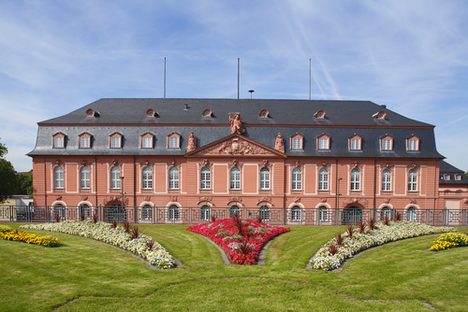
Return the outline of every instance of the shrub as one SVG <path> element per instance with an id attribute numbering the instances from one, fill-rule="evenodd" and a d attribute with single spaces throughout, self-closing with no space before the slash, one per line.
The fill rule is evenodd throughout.
<path id="1" fill-rule="evenodd" d="M 430 250 L 434 251 L 438 251 L 456 247 L 468 246 L 468 235 L 463 233 L 446 233 L 441 235 L 440 235 L 435 242 L 431 245 Z"/>
<path id="2" fill-rule="evenodd" d="M 260 214 L 259 213 L 256 217 L 256 221 L 261 224 L 263 221 L 262 215 Z"/>
<path id="3" fill-rule="evenodd" d="M 95 212 L 92 217 L 92 219 L 93 223 L 97 223 L 98 221 L 98 216 Z"/>
<path id="4" fill-rule="evenodd" d="M 117 224 L 118 225 L 116 220 L 113 220 L 111 225 L 113 229 L 114 228 L 117 228 Z"/>
<path id="5" fill-rule="evenodd" d="M 135 239 L 139 237 L 140 235 L 139 228 L 136 226 L 134 226 L 131 231 L 131 235 L 132 239 Z"/>
<path id="6" fill-rule="evenodd" d="M 369 226 L 370 230 L 374 230 L 375 229 L 376 221 L 374 218 L 370 218 L 369 222 Z"/>
<path id="7" fill-rule="evenodd" d="M 347 229 L 347 233 L 349 238 L 352 238 L 353 237 L 353 233 L 354 231 L 352 226 L 349 226 Z"/>
<path id="8" fill-rule="evenodd" d="M 129 222 L 127 221 L 126 220 L 123 224 L 123 227 L 126 233 L 130 233 L 130 231 L 131 227 Z"/>
<path id="9" fill-rule="evenodd" d="M 44 235 L 34 234 L 23 231 L 14 230 L 7 226 L 0 225 L 0 238 L 5 240 L 26 242 L 25 243 L 38 245 L 46 247 L 57 247 L 61 245 L 57 238 L 49 235 Z"/>
<path id="10" fill-rule="evenodd" d="M 402 216 L 400 212 L 397 212 L 395 216 L 395 221 L 397 221 L 397 222 L 402 220 Z"/>
<path id="11" fill-rule="evenodd" d="M 383 224 L 387 226 L 389 225 L 389 219 L 387 215 L 385 215 Z"/>
<path id="12" fill-rule="evenodd" d="M 244 236 L 243 229 L 243 223 L 241 218 L 239 214 L 235 213 L 232 217 L 233 222 L 236 227 L 239 234 L 239 235 Z"/>
<path id="13" fill-rule="evenodd" d="M 328 249 L 328 250 L 330 254 L 331 255 L 335 255 L 337 251 L 337 247 L 335 245 L 331 244 Z"/>
<path id="14" fill-rule="evenodd" d="M 358 225 L 359 227 L 359 231 L 361 234 L 365 234 L 365 232 L 366 226 L 365 221 L 361 220 Z"/>
<path id="15" fill-rule="evenodd" d="M 59 214 L 57 213 L 55 213 L 54 216 L 55 223 L 56 221 L 57 223 L 61 221 L 61 218 Z"/>
<path id="16" fill-rule="evenodd" d="M 84 221 L 85 219 L 85 217 L 83 213 L 80 213 L 80 221 Z"/>
<path id="17" fill-rule="evenodd" d="M 146 245 L 150 251 L 151 250 L 152 250 L 155 244 L 156 243 L 152 240 L 148 240 L 150 241 L 147 241 Z"/>
<path id="18" fill-rule="evenodd" d="M 343 236 L 340 234 L 339 233 L 336 237 L 336 240 L 335 238 L 337 245 L 341 246 L 342 244 L 343 246 L 343 240 L 344 242 Z"/>
<path id="19" fill-rule="evenodd" d="M 0 225 L 0 233 L 7 232 L 12 230 L 12 228 L 6 225 Z"/>
<path id="20" fill-rule="evenodd" d="M 211 222 L 215 222 L 217 218 L 215 214 L 213 213 L 211 216 Z"/>

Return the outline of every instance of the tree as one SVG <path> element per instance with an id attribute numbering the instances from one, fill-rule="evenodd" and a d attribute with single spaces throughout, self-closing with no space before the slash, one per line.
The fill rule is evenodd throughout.
<path id="1" fill-rule="evenodd" d="M 17 173 L 17 187 L 16 194 L 21 195 L 27 195 L 31 196 L 32 194 L 32 171 L 29 172 Z"/>
<path id="2" fill-rule="evenodd" d="M 0 158 L 1 158 L 5 157 L 3 156 L 7 154 L 8 150 L 6 146 L 4 144 L 0 143 Z"/>
<path id="3" fill-rule="evenodd" d="M 4 144 L 0 143 L 0 202 L 4 200 L 15 193 L 17 189 L 17 179 L 16 172 L 13 166 L 10 162 L 3 158 L 8 151 L 7 147 Z"/>

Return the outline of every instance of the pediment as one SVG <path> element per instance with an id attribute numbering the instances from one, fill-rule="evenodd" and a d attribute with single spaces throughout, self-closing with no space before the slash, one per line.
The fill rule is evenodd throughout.
<path id="1" fill-rule="evenodd" d="M 212 156 L 240 156 L 253 157 L 257 156 L 266 157 L 285 157 L 285 154 L 268 147 L 238 134 L 232 134 L 232 135 L 205 145 L 194 151 L 186 154 L 189 156 L 195 156 L 199 157 Z"/>

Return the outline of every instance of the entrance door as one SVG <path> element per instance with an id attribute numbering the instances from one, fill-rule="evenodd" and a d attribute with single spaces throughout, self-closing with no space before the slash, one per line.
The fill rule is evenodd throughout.
<path id="1" fill-rule="evenodd" d="M 358 207 L 350 206 L 352 207 L 346 208 L 344 209 L 343 214 L 343 224 L 346 225 L 353 225 L 358 224 L 361 220 L 362 222 L 362 209 Z"/>

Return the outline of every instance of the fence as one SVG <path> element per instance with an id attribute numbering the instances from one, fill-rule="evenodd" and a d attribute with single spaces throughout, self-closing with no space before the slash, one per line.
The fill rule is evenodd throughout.
<path id="1" fill-rule="evenodd" d="M 194 224 L 209 221 L 213 218 L 220 219 L 239 214 L 241 218 L 261 218 L 265 222 L 272 224 L 291 225 L 345 225 L 356 224 L 363 220 L 383 220 L 386 216 L 390 219 L 394 219 L 398 216 L 403 220 L 434 225 L 468 226 L 468 209 L 394 209 L 326 208 L 301 208 L 295 207 L 290 209 L 278 208 L 254 207 L 250 208 L 233 206 L 234 207 L 179 207 L 175 206 L 167 207 L 124 207 L 116 205 L 107 207 L 106 206 L 92 207 L 87 206 L 68 208 L 62 206 L 48 207 L 0 206 L 0 222 L 49 222 L 59 220 L 82 220 L 96 218 L 100 221 L 110 222 L 114 221 L 121 222 L 128 221 L 132 223 L 167 224 Z"/>

